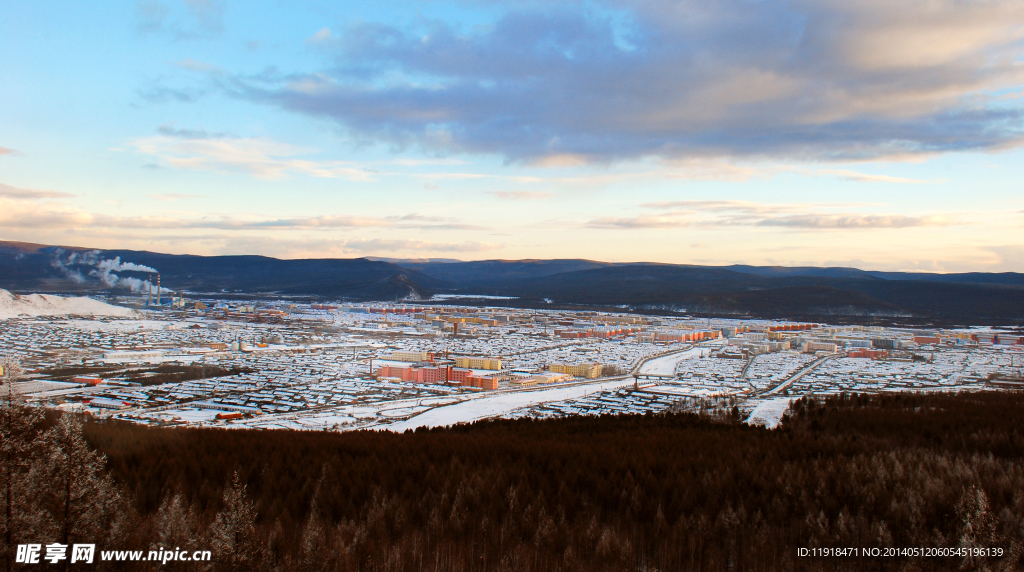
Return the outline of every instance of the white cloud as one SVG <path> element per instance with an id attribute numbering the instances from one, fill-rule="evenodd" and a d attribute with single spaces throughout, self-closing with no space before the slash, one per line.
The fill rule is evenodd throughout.
<path id="1" fill-rule="evenodd" d="M 761 213 L 766 212 L 776 212 L 790 210 L 798 207 L 790 205 L 768 204 L 731 200 L 680 200 L 678 201 L 666 201 L 640 204 L 641 207 L 653 209 L 674 209 L 683 208 L 704 211 L 736 211 Z"/>
<path id="2" fill-rule="evenodd" d="M 307 39 L 307 43 L 311 45 L 311 46 L 320 47 L 329 45 L 334 39 L 331 30 L 327 27 L 323 27 Z"/>
<path id="3" fill-rule="evenodd" d="M 149 194 L 145 196 L 161 201 L 167 202 L 191 199 L 204 198 L 203 195 L 199 195 L 182 193 L 168 193 L 164 194 Z"/>
<path id="4" fill-rule="evenodd" d="M 56 202 L 38 203 L 23 197 L 5 198 L 0 186 L 0 229 L 31 228 L 51 228 L 107 229 L 120 228 L 149 229 L 211 229 L 237 231 L 285 231 L 375 228 L 446 231 L 485 230 L 489 227 L 465 223 L 456 218 L 424 215 L 416 213 L 378 217 L 339 214 L 284 218 L 262 217 L 238 218 L 214 217 L 186 218 L 163 215 L 116 216 L 87 212 L 74 206 Z M 194 195 L 152 195 L 159 200 L 171 200 L 194 197 Z"/>
<path id="5" fill-rule="evenodd" d="M 1024 272 L 1024 246 L 1015 243 L 1015 245 L 991 246 L 983 249 L 993 254 L 996 258 L 989 271 L 1000 272 Z"/>
<path id="6" fill-rule="evenodd" d="M 680 216 L 670 214 L 668 215 L 640 215 L 632 217 L 603 217 L 588 221 L 585 226 L 591 228 L 616 229 L 638 229 L 661 228 L 680 228 L 688 225 L 687 221 Z"/>
<path id="7" fill-rule="evenodd" d="M 948 226 L 961 223 L 954 217 L 937 215 L 921 216 L 891 215 L 825 214 L 810 213 L 806 214 L 781 216 L 765 218 L 753 223 L 758 226 L 770 226 L 794 228 L 823 229 L 861 229 L 902 228 L 932 226 Z"/>
<path id="8" fill-rule="evenodd" d="M 179 168 L 248 174 L 258 178 L 278 180 L 296 174 L 325 178 L 344 178 L 357 181 L 373 181 L 373 174 L 350 163 L 337 161 L 316 161 L 300 157 L 310 154 L 311 150 L 263 138 L 220 138 L 184 139 L 177 137 L 158 136 L 140 139 L 133 142 L 134 148 L 141 153 L 154 157 L 167 166 Z"/>
<path id="9" fill-rule="evenodd" d="M 444 179 L 459 180 L 487 178 L 488 175 L 477 173 L 453 172 L 449 172 L 447 173 L 421 173 L 416 176 L 422 179 L 433 180 L 446 180 Z"/>
<path id="10" fill-rule="evenodd" d="M 40 204 L 31 200 L 11 199 L 0 196 L 0 229 L 42 229 L 63 228 L 92 225 L 96 220 L 95 216 L 75 208 L 57 203 L 44 203 Z"/>
<path id="11" fill-rule="evenodd" d="M 876 174 L 871 174 L 845 169 L 821 169 L 814 171 L 800 170 L 807 174 L 814 174 L 839 177 L 844 179 L 861 182 L 882 183 L 911 184 L 923 184 L 929 182 L 924 180 Z"/>
<path id="12" fill-rule="evenodd" d="M 420 240 L 400 239 L 364 239 L 343 242 L 343 248 L 348 251 L 361 253 L 394 252 L 410 251 L 423 252 L 480 252 L 498 250 L 503 248 L 503 244 L 479 242 L 441 243 Z"/>
<path id="13" fill-rule="evenodd" d="M 584 226 L 594 228 L 627 229 L 698 227 L 775 227 L 797 229 L 869 229 L 949 226 L 967 224 L 962 216 L 950 214 L 913 215 L 841 212 L 821 212 L 814 209 L 847 209 L 852 205 L 815 203 L 797 204 L 778 204 L 725 200 L 684 200 L 641 204 L 643 208 L 665 211 L 657 215 L 643 214 L 630 217 L 603 217 L 587 221 Z"/>
<path id="14" fill-rule="evenodd" d="M 525 191 L 520 190 L 518 191 L 490 191 L 487 193 L 501 200 L 521 201 L 532 200 L 541 200 L 549 198 L 553 195 L 547 192 Z"/>
<path id="15" fill-rule="evenodd" d="M 27 189 L 23 189 L 0 183 L 0 197 L 5 197 L 19 199 L 34 199 L 57 198 L 64 198 L 73 197 L 73 194 L 63 192 L 46 190 Z"/>

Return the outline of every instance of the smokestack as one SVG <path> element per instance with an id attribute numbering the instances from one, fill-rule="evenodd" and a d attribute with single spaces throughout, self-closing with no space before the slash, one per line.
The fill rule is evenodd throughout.
<path id="1" fill-rule="evenodd" d="M 148 289 L 147 306 L 151 306 L 152 305 L 152 301 L 153 287 L 151 282 L 147 281 L 148 283 Z"/>
<path id="2" fill-rule="evenodd" d="M 160 275 L 158 272 L 157 277 L 157 306 L 161 306 L 162 305 L 161 300 L 161 290 L 160 279 Z"/>

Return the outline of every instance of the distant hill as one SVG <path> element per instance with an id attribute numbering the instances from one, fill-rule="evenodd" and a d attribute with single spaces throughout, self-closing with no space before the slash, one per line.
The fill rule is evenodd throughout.
<path id="1" fill-rule="evenodd" d="M 728 266 L 720 267 L 642 263 L 607 263 L 584 260 L 493 261 L 467 262 L 424 262 L 401 265 L 449 283 L 454 292 L 518 297 L 518 305 L 572 304 L 598 306 L 620 306 L 640 310 L 671 310 L 722 315 L 741 315 L 771 318 L 794 317 L 828 319 L 839 317 L 864 318 L 917 318 L 939 320 L 1018 323 L 1024 319 L 1024 273 L 975 273 L 953 274 L 880 272 L 848 268 Z"/>
<path id="2" fill-rule="evenodd" d="M 773 318 L 869 321 L 911 319 L 950 323 L 996 323 L 1004 325 L 1024 323 L 1024 273 L 975 273 L 953 274 L 876 272 L 847 268 L 728 266 L 716 267 L 646 263 L 610 263 L 577 259 L 553 260 L 491 260 L 468 262 L 444 260 L 322 259 L 284 260 L 260 256 L 190 256 L 126 250 L 102 250 L 0 241 L 0 288 L 23 292 L 69 292 L 138 287 L 157 269 L 166 288 L 216 294 L 271 294 L 357 300 L 427 299 L 434 293 L 515 297 L 507 304 L 528 307 L 617 307 L 627 310 Z"/>
<path id="3" fill-rule="evenodd" d="M 839 278 L 881 278 L 887 280 L 931 281 L 936 282 L 960 283 L 996 284 L 1024 286 L 1024 274 L 1008 272 L 1000 273 L 953 273 L 947 274 L 927 273 L 865 271 L 855 268 L 837 267 L 762 267 L 742 265 L 733 265 L 722 268 L 744 273 L 773 277 L 798 276 L 809 276 Z"/>
<path id="4" fill-rule="evenodd" d="M 444 284 L 436 279 L 386 262 L 363 259 L 338 259 L 284 260 L 261 256 L 213 256 L 171 255 L 144 251 L 87 249 L 6 242 L 0 242 L 0 287 L 19 291 L 68 292 L 134 287 L 151 278 L 151 273 L 135 268 L 146 267 L 160 272 L 162 285 L 168 289 L 215 293 L 279 293 L 285 295 L 305 295 L 363 300 L 386 300 L 427 297 Z"/>
<path id="5" fill-rule="evenodd" d="M 447 282 L 454 288 L 478 287 L 489 288 L 504 284 L 564 273 L 610 267 L 615 264 L 578 259 L 554 260 L 490 260 L 470 262 L 427 262 L 413 261 L 407 262 L 395 261 L 399 265 Z M 473 293 L 487 293 L 481 291 Z"/>
<path id="6" fill-rule="evenodd" d="M 785 317 L 824 318 L 840 316 L 861 317 L 915 317 L 935 319 L 1019 322 L 1024 316 L 1024 287 L 1011 284 L 984 284 L 972 275 L 970 282 L 942 281 L 923 279 L 887 279 L 864 272 L 822 276 L 809 272 L 797 273 L 771 272 L 764 275 L 713 267 L 642 264 L 620 264 L 598 268 L 559 273 L 527 279 L 488 282 L 482 278 L 463 289 L 487 294 L 519 297 L 520 304 L 538 304 L 548 299 L 557 304 L 580 304 L 598 306 L 626 306 L 637 309 L 668 309 L 700 314 L 739 315 L 779 318 Z M 421 272 L 430 276 L 434 268 L 419 266 Z"/>

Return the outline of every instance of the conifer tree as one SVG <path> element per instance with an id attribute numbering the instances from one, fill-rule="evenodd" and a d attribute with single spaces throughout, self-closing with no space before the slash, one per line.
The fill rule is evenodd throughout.
<path id="1" fill-rule="evenodd" d="M 43 538 L 69 545 L 76 542 L 94 543 L 98 540 L 118 540 L 108 538 L 111 531 L 118 529 L 117 522 L 119 514 L 126 508 L 120 493 L 105 469 L 106 457 L 89 448 L 82 434 L 82 421 L 77 414 L 63 414 L 56 425 L 43 435 L 44 455 L 33 467 L 30 476 L 35 489 L 32 493 L 40 501 L 46 520 Z"/>
<path id="2" fill-rule="evenodd" d="M 230 483 L 225 489 L 223 499 L 224 507 L 217 515 L 210 528 L 208 536 L 213 554 L 213 564 L 215 569 L 236 572 L 250 572 L 261 562 L 262 551 L 255 528 L 256 513 L 253 503 L 248 499 L 245 486 L 241 481 L 239 474 L 236 470 Z"/>
<path id="3" fill-rule="evenodd" d="M 989 502 L 986 493 L 979 486 L 974 485 L 964 490 L 957 505 L 956 510 L 959 527 L 959 547 L 970 549 L 982 549 L 996 546 L 996 529 L 994 516 L 991 512 Z M 971 569 L 986 569 L 986 558 L 971 551 L 963 559 L 963 567 Z"/>
<path id="4" fill-rule="evenodd" d="M 3 370 L 3 385 L 0 389 L 0 456 L 3 460 L 3 466 L 0 470 L 0 494 L 2 498 L 3 512 L 0 519 L 0 554 L 6 571 L 13 568 L 14 548 L 17 544 L 28 541 L 40 527 L 40 513 L 33 505 L 33 498 L 29 491 L 29 475 L 33 460 L 40 455 L 41 442 L 38 436 L 38 428 L 43 418 L 41 410 L 27 406 L 15 388 L 15 382 L 21 374 L 20 362 L 11 356 L 2 356 L 0 360 L 0 366 Z"/>
<path id="5" fill-rule="evenodd" d="M 317 501 L 314 497 L 310 510 L 310 516 L 303 532 L 301 541 L 300 564 L 299 569 L 304 572 L 315 572 L 326 568 L 329 559 L 328 540 L 328 533 L 320 516 L 320 510 Z"/>
<path id="6" fill-rule="evenodd" d="M 173 495 L 168 495 L 161 504 L 156 515 L 157 537 L 157 543 L 151 549 L 162 547 L 166 550 L 181 550 L 189 553 L 206 548 L 200 546 L 199 538 L 200 534 L 198 520 L 192 507 L 186 503 L 183 496 L 180 492 Z M 169 562 L 163 567 L 169 570 L 189 570 L 196 568 L 188 562 Z"/>

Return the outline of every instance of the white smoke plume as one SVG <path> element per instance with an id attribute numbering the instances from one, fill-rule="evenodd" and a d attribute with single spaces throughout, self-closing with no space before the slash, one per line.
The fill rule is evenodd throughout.
<path id="1" fill-rule="evenodd" d="M 124 262 L 113 268 L 113 270 L 122 271 L 132 271 L 152 273 L 156 273 L 158 272 L 155 268 L 129 262 Z M 119 257 L 114 259 L 115 262 L 119 261 Z"/>
<path id="2" fill-rule="evenodd" d="M 154 289 L 152 283 L 148 280 L 142 280 L 132 277 L 123 277 L 117 279 L 117 286 L 126 287 L 130 289 L 134 292 L 147 292 L 151 289 Z"/>
<path id="3" fill-rule="evenodd" d="M 83 284 L 86 280 L 86 278 L 79 270 L 70 268 L 61 260 L 61 255 L 63 254 L 63 250 L 58 249 L 56 252 L 56 256 L 51 260 L 51 266 L 57 269 L 67 278 L 78 284 Z"/>
<path id="4" fill-rule="evenodd" d="M 122 277 L 114 272 L 139 272 L 153 274 L 159 272 L 151 267 L 126 261 L 122 262 L 119 256 L 112 259 L 104 259 L 101 251 L 97 250 L 81 252 L 71 252 L 64 261 L 65 250 L 57 249 L 50 265 L 60 270 L 65 277 L 79 284 L 85 283 L 87 278 L 76 266 L 90 266 L 95 268 L 88 272 L 88 276 L 95 278 L 110 288 L 118 287 L 127 288 L 134 292 L 147 292 L 155 288 L 151 280 L 144 280 L 134 277 Z M 170 290 L 164 289 L 169 294 L 174 292 Z"/>
<path id="5" fill-rule="evenodd" d="M 68 264 L 79 264 L 91 266 L 95 266 L 102 260 L 101 257 L 102 252 L 98 250 L 91 250 L 93 251 L 81 252 L 72 252 L 68 258 Z M 63 252 L 61 249 L 57 252 Z"/>
<path id="6" fill-rule="evenodd" d="M 112 259 L 106 259 L 101 261 L 96 264 L 97 268 L 89 273 L 92 276 L 96 277 L 110 287 L 116 286 L 121 279 L 114 271 L 131 271 L 151 273 L 157 273 L 155 269 L 149 267 L 128 262 L 122 263 L 119 256 Z"/>

